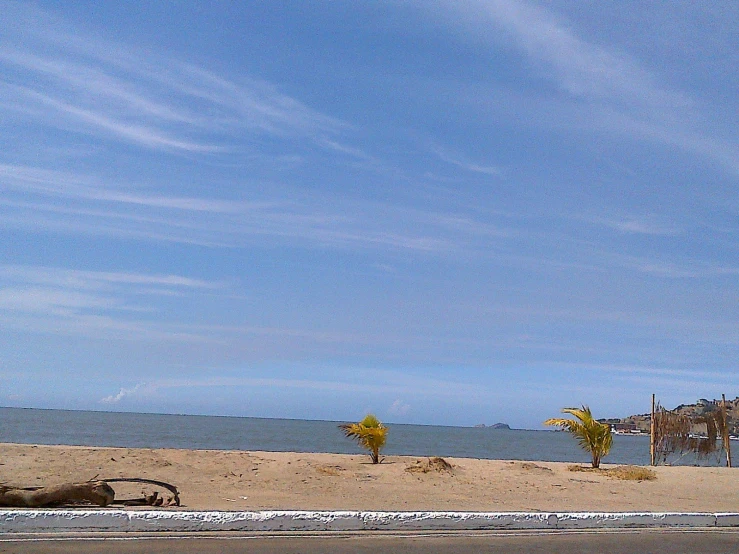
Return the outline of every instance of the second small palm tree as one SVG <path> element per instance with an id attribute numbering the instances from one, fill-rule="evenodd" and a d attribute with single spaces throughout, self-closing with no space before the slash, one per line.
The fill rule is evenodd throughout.
<path id="1" fill-rule="evenodd" d="M 372 414 L 368 414 L 363 420 L 357 423 L 345 424 L 339 426 L 344 432 L 345 436 L 357 440 L 358 444 L 369 451 L 373 464 L 379 464 L 379 451 L 385 445 L 387 436 L 388 429 Z"/>
<path id="2" fill-rule="evenodd" d="M 581 409 L 573 408 L 566 408 L 561 411 L 574 416 L 576 420 L 561 418 L 552 418 L 545 421 L 545 425 L 557 426 L 573 435 L 578 441 L 581 447 L 592 455 L 592 468 L 599 468 L 601 459 L 608 454 L 611 448 L 613 439 L 610 426 L 606 424 L 602 424 L 593 418 L 589 407 L 583 405 Z"/>

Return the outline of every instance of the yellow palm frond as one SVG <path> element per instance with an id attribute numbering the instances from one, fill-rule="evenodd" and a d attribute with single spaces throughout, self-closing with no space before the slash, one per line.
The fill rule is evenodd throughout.
<path id="1" fill-rule="evenodd" d="M 388 429 L 372 414 L 368 414 L 362 421 L 358 423 L 345 424 L 338 426 L 343 430 L 346 437 L 355 439 L 360 446 L 370 451 L 370 455 L 374 464 L 379 463 L 379 452 L 386 442 Z"/>
<path id="2" fill-rule="evenodd" d="M 543 424 L 559 427 L 573 435 L 577 439 L 580 446 L 591 454 L 593 468 L 599 467 L 600 460 L 609 453 L 612 446 L 612 436 L 610 426 L 599 422 L 593 417 L 589 407 L 583 405 L 582 408 L 566 408 L 561 411 L 573 416 L 577 419 L 553 418 L 546 420 Z"/>

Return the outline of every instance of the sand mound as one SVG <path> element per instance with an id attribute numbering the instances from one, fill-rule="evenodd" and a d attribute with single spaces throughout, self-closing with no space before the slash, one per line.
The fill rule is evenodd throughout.
<path id="1" fill-rule="evenodd" d="M 453 470 L 453 466 L 441 457 L 431 457 L 424 460 L 417 460 L 411 464 L 406 469 L 406 471 L 412 473 L 427 473 L 432 472 L 445 473 L 451 473 Z"/>
<path id="2" fill-rule="evenodd" d="M 507 465 L 510 466 L 510 469 L 518 470 L 522 470 L 527 472 L 542 473 L 552 473 L 552 469 L 537 464 L 532 462 L 521 462 L 516 461 L 512 462 L 507 462 Z"/>

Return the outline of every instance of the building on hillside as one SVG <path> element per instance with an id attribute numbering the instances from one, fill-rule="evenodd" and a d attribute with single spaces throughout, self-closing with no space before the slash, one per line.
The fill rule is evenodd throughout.
<path id="1" fill-rule="evenodd" d="M 611 428 L 612 432 L 619 434 L 625 434 L 638 432 L 639 430 L 636 423 L 612 423 Z"/>

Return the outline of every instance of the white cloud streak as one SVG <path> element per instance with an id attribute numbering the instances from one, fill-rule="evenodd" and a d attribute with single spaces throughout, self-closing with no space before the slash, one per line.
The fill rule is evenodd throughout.
<path id="1" fill-rule="evenodd" d="M 577 218 L 585 222 L 603 226 L 615 230 L 624 234 L 662 236 L 677 236 L 684 232 L 682 228 L 676 224 L 662 217 L 652 214 L 639 216 L 637 215 L 627 215 L 620 217 L 585 217 L 577 216 Z"/>
<path id="2" fill-rule="evenodd" d="M 146 291 L 155 290 L 150 287 L 161 287 L 161 291 L 181 289 L 216 289 L 224 287 L 223 283 L 195 279 L 174 275 L 159 275 L 119 272 L 99 272 L 37 266 L 0 265 L 0 279 L 22 283 L 26 285 L 50 285 L 60 287 L 72 287 L 84 290 L 97 290 L 110 287 L 117 284 L 138 286 L 147 285 Z"/>
<path id="3" fill-rule="evenodd" d="M 500 168 L 494 165 L 481 164 L 471 161 L 464 156 L 458 153 L 450 153 L 447 149 L 436 146 L 431 149 L 441 160 L 470 172 L 483 174 L 496 177 L 500 177 L 504 174 Z"/>
<path id="4" fill-rule="evenodd" d="M 189 328 L 159 320 L 158 309 L 152 308 L 151 299 L 197 294 L 221 294 L 227 289 L 225 283 L 200 280 L 177 275 L 164 275 L 118 272 L 100 272 L 38 266 L 0 265 L 0 321 L 6 329 L 59 334 L 124 339 L 214 341 L 215 337 L 207 337 Z"/>
<path id="5" fill-rule="evenodd" d="M 532 104 L 545 103 L 547 112 L 554 111 L 559 125 L 570 125 L 598 132 L 617 132 L 636 139 L 654 141 L 718 161 L 735 174 L 739 173 L 739 144 L 700 128 L 699 124 L 704 118 L 699 104 L 687 94 L 671 88 L 662 83 L 658 71 L 648 68 L 627 53 L 584 40 L 571 25 L 548 9 L 529 2 L 516 0 L 473 0 L 465 3 L 446 0 L 418 3 L 419 8 L 437 18 L 443 17 L 445 25 L 462 31 L 462 39 L 509 45 L 507 38 L 534 64 L 535 69 L 559 89 L 561 98 L 527 99 L 526 110 L 530 110 Z M 536 120 L 529 114 L 525 117 L 534 125 Z M 506 102 L 508 108 L 514 108 L 516 103 Z M 553 116 L 548 113 L 544 119 L 551 120 Z"/>
<path id="6" fill-rule="evenodd" d="M 406 250 L 422 253 L 443 253 L 460 252 L 477 241 L 501 240 L 507 235 L 506 231 L 467 215 L 398 207 L 385 204 L 345 200 L 314 193 L 290 191 L 274 186 L 270 198 L 263 195 L 251 201 L 176 196 L 132 191 L 132 185 L 113 184 L 85 175 L 25 166 L 0 164 L 0 191 L 6 190 L 5 196 L 0 196 L 0 205 L 10 208 L 11 214 L 0 214 L 0 226 L 88 234 L 101 234 L 216 246 L 241 246 L 268 238 L 277 242 L 301 243 L 310 246 L 354 247 Z"/>
<path id="7" fill-rule="evenodd" d="M 624 102 L 630 105 L 663 109 L 690 109 L 693 103 L 685 95 L 662 88 L 654 76 L 625 54 L 618 54 L 603 47 L 582 40 L 563 22 L 558 20 L 551 12 L 526 2 L 506 0 L 495 0 L 488 3 L 490 16 L 508 30 L 529 56 L 545 63 L 552 70 L 555 81 L 566 91 L 574 96 L 591 100 L 598 99 L 614 102 Z"/>
<path id="8" fill-rule="evenodd" d="M 135 144 L 148 149 L 195 154 L 205 154 L 244 149 L 254 135 L 315 140 L 316 144 L 336 136 L 347 125 L 320 113 L 281 92 L 271 84 L 246 77 L 237 84 L 194 64 L 114 44 L 92 37 L 37 9 L 16 5 L 6 17 L 14 24 L 0 25 L 0 67 L 3 77 L 0 81 L 0 113 L 26 117 L 39 124 Z"/>

